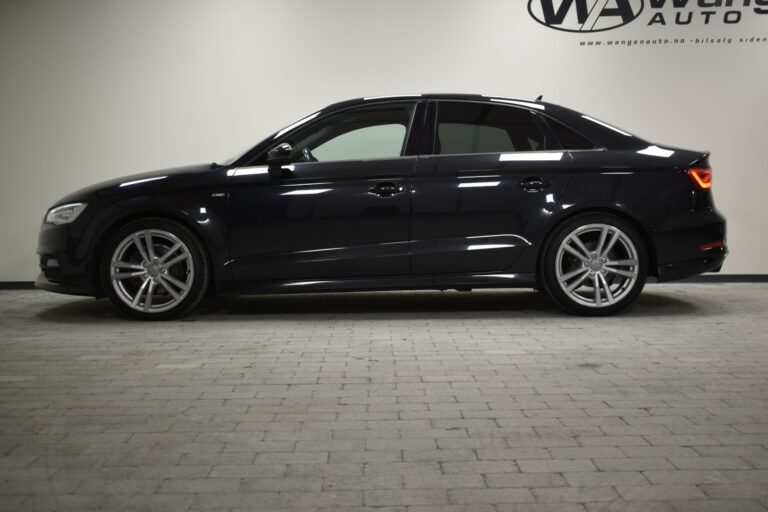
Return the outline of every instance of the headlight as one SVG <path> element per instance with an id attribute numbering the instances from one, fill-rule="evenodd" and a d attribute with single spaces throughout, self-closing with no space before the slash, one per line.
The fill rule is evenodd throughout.
<path id="1" fill-rule="evenodd" d="M 86 203 L 69 203 L 51 208 L 48 212 L 45 218 L 45 222 L 57 225 L 67 224 L 72 222 L 80 215 L 87 205 Z"/>

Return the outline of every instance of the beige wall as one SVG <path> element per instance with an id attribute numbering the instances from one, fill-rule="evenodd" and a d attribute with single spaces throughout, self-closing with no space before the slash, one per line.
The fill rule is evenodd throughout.
<path id="1" fill-rule="evenodd" d="M 349 0 L 235 1 L 173 0 L 165 1 L 3 0 L 0 11 L 0 281 L 33 280 L 37 272 L 34 252 L 38 225 L 47 207 L 66 193 L 104 179 L 152 169 L 225 158 L 258 141 L 260 137 L 328 103 L 358 96 L 418 92 L 474 92 L 544 98 L 586 112 L 657 142 L 712 151 L 717 204 L 729 219 L 729 241 L 732 252 L 723 271 L 730 273 L 768 273 L 766 232 L 768 176 L 765 153 L 768 120 L 768 45 L 602 48 L 579 47 L 585 36 L 551 30 L 530 19 L 523 0 Z M 686 36 L 768 35 L 768 16 L 751 16 L 734 26 L 688 27 Z M 682 33 L 637 22 L 600 36 L 615 38 Z"/>

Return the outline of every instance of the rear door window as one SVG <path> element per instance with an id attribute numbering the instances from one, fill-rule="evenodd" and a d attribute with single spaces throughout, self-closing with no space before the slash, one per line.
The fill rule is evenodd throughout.
<path id="1" fill-rule="evenodd" d="M 439 155 L 485 153 L 500 153 L 524 151 L 538 151 L 547 149 L 545 136 L 531 112 L 520 108 L 477 103 L 453 102 L 439 102 L 437 114 L 437 131 L 435 145 L 435 153 Z"/>

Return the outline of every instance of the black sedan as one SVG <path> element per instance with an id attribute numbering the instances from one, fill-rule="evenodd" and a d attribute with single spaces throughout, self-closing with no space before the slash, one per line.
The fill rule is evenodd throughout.
<path id="1" fill-rule="evenodd" d="M 105 182 L 63 197 L 46 213 L 39 236 L 40 288 L 57 292 L 109 298 L 122 311 L 140 319 L 166 319 L 189 312 L 209 293 L 270 293 L 366 290 L 531 287 L 543 289 L 566 311 L 586 315 L 613 314 L 630 304 L 640 293 L 648 277 L 666 281 L 720 269 L 726 256 L 725 221 L 712 204 L 712 176 L 707 153 L 655 145 L 589 116 L 547 102 L 471 95 L 412 95 L 365 98 L 338 103 L 314 113 L 281 130 L 229 162 L 170 169 Z"/>

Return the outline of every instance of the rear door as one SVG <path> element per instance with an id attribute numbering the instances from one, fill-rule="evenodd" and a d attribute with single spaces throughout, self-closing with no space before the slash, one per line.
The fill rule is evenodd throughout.
<path id="1" fill-rule="evenodd" d="M 538 227 L 557 204 L 568 179 L 572 167 L 570 155 L 560 149 L 547 125 L 531 110 L 510 104 L 462 101 L 440 101 L 430 105 L 430 127 L 433 143 L 419 159 L 413 186 L 413 205 L 411 231 L 411 253 L 412 269 L 415 274 L 478 273 L 500 272 L 509 270 L 522 251 L 529 246 Z"/>

